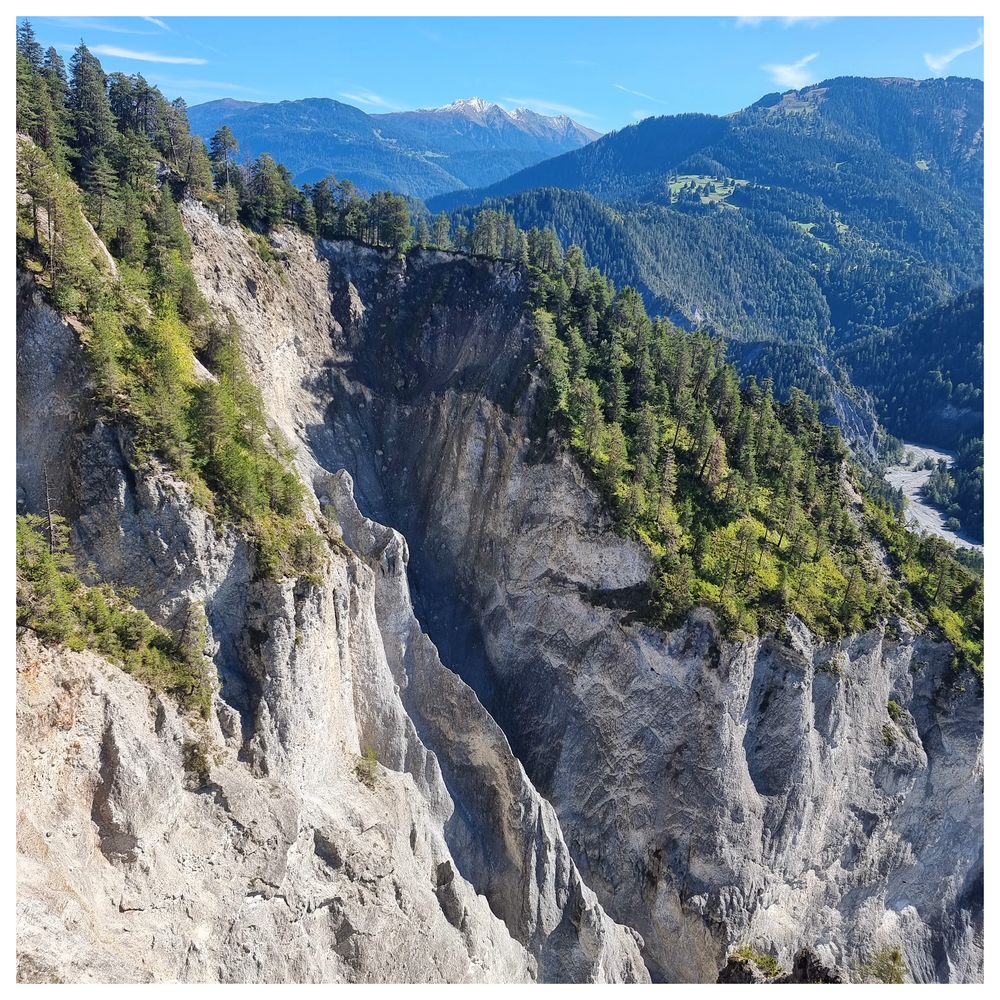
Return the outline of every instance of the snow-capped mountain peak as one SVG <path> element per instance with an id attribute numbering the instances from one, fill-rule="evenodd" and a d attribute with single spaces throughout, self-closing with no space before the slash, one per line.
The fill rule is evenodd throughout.
<path id="1" fill-rule="evenodd" d="M 428 110 L 444 112 L 456 112 L 480 114 L 484 114 L 493 109 L 504 111 L 499 105 L 486 101 L 479 97 L 473 97 L 468 99 L 460 99 L 442 107 Z"/>

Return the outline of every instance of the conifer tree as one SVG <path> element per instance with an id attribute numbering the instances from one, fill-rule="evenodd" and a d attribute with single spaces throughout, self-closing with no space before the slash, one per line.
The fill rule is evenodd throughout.
<path id="1" fill-rule="evenodd" d="M 449 249 L 451 245 L 450 238 L 450 221 L 446 212 L 442 211 L 435 218 L 431 237 L 433 245 L 441 249 Z"/>
<path id="2" fill-rule="evenodd" d="M 36 76 L 29 61 L 18 48 L 16 55 L 16 126 L 17 132 L 34 137 L 38 122 Z"/>
<path id="3" fill-rule="evenodd" d="M 614 490 L 624 473 L 628 459 L 627 444 L 621 425 L 614 421 L 608 426 L 606 447 L 607 459 L 604 472 L 605 476 L 605 481 L 610 489 Z"/>
<path id="4" fill-rule="evenodd" d="M 264 153 L 253 163 L 247 188 L 247 194 L 242 207 L 252 225 L 264 232 L 269 232 L 283 219 L 288 192 L 288 185 L 277 164 L 269 154 Z"/>
<path id="5" fill-rule="evenodd" d="M 91 160 L 86 169 L 83 186 L 90 196 L 95 226 L 100 236 L 110 238 L 111 234 L 109 223 L 118 185 L 118 178 L 105 153 L 100 150 Z"/>
<path id="6" fill-rule="evenodd" d="M 190 246 L 179 211 L 168 186 L 164 185 L 160 190 L 151 233 L 155 247 L 160 252 L 177 251 L 185 260 L 190 258 Z"/>
<path id="7" fill-rule="evenodd" d="M 235 155 L 239 150 L 238 142 L 228 125 L 223 125 L 213 135 L 210 142 L 210 157 L 215 167 L 220 186 L 227 186 L 232 183 L 231 168 Z"/>
<path id="8" fill-rule="evenodd" d="M 42 47 L 38 42 L 31 22 L 26 19 L 17 26 L 17 49 L 25 58 L 33 72 L 38 73 L 43 69 L 43 54 Z"/>
<path id="9" fill-rule="evenodd" d="M 109 156 L 113 154 L 113 145 L 117 130 L 106 89 L 107 78 L 99 62 L 82 41 L 71 57 L 70 108 L 75 137 L 75 145 L 83 170 L 100 151 Z"/>

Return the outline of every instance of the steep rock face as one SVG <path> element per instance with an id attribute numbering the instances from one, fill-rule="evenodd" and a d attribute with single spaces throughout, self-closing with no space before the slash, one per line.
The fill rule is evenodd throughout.
<path id="1" fill-rule="evenodd" d="M 17 309 L 17 356 L 18 391 L 16 404 L 17 432 L 17 509 L 41 510 L 46 504 L 46 492 L 60 510 L 71 513 L 72 492 L 69 483 L 73 471 L 66 459 L 73 450 L 72 443 L 80 430 L 91 418 L 85 388 L 79 381 L 83 353 L 75 333 L 56 312 L 44 306 L 31 276 L 19 270 L 16 281 Z"/>
<path id="2" fill-rule="evenodd" d="M 186 486 L 155 464 L 137 474 L 125 462 L 120 434 L 81 403 L 49 426 L 37 418 L 18 423 L 18 483 L 24 509 L 40 510 L 38 456 L 50 455 L 64 478 L 59 508 L 74 513 L 73 537 L 79 563 L 96 576 L 139 589 L 139 601 L 156 620 L 176 626 L 193 603 L 203 603 L 210 628 L 205 650 L 218 668 L 222 688 L 209 723 L 194 722 L 96 656 L 43 649 L 29 632 L 19 640 L 19 966 L 21 979 L 49 981 L 519 981 L 523 980 L 626 981 L 647 979 L 636 933 L 611 922 L 571 860 L 554 812 L 533 787 L 498 729 L 462 681 L 444 668 L 413 615 L 406 582 L 407 546 L 400 535 L 360 516 L 348 478 L 309 469 L 342 523 L 353 526 L 344 547 L 331 551 L 322 580 L 269 580 L 256 575 L 252 552 L 240 534 L 215 522 L 193 504 Z M 19 403 L 29 415 L 72 384 L 86 400 L 86 375 L 71 329 L 41 301 L 28 295 L 18 320 Z M 66 361 L 28 369 L 26 359 L 47 357 Z M 360 760 L 365 748 L 374 749 L 378 764 Z"/>
<path id="3" fill-rule="evenodd" d="M 820 644 L 794 621 L 787 641 L 724 642 L 704 613 L 667 635 L 638 622 L 649 565 L 643 548 L 614 534 L 577 465 L 543 438 L 533 419 L 535 385 L 526 366 L 535 348 L 523 319 L 526 291 L 517 270 L 431 253 L 395 256 L 348 245 L 323 245 L 318 259 L 309 241 L 285 232 L 273 241 L 286 260 L 272 270 L 196 209 L 187 213 L 201 285 L 216 305 L 232 310 L 245 332 L 245 348 L 274 416 L 298 444 L 301 460 L 323 496 L 323 479 L 346 467 L 364 512 L 403 531 L 412 549 L 411 580 L 418 614 L 445 661 L 474 687 L 540 791 L 552 802 L 576 863 L 612 917 L 639 930 L 648 967 L 658 978 L 714 980 L 729 946 L 747 940 L 775 950 L 787 966 L 804 942 L 830 963 L 855 964 L 883 944 L 901 944 L 915 980 L 960 980 L 982 977 L 982 694 L 977 682 L 951 673 L 948 650 L 898 624 L 833 645 Z M 897 721 L 886 712 L 890 698 L 905 709 Z"/>
<path id="4" fill-rule="evenodd" d="M 194 730 L 167 700 L 159 699 L 95 655 L 48 651 L 27 635 L 18 645 L 19 906 L 18 943 L 20 978 L 30 981 L 338 981 L 527 979 L 528 956 L 460 876 L 452 882 L 446 904 L 437 873 L 453 864 L 410 777 L 380 768 L 371 791 L 352 778 L 354 756 L 339 742 L 329 742 L 321 775 L 306 788 L 285 779 L 254 776 L 237 758 L 239 745 L 215 723 L 207 733 Z M 185 747 L 194 742 L 208 746 L 212 771 L 206 781 L 184 773 Z"/>

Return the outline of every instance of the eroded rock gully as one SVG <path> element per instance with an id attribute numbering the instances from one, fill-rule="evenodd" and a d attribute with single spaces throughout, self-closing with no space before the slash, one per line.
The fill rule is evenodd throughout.
<path id="1" fill-rule="evenodd" d="M 164 470 L 134 477 L 122 460 L 115 429 L 70 405 L 51 428 L 27 421 L 18 467 L 25 506 L 37 503 L 37 476 L 21 453 L 74 455 L 64 489 L 77 546 L 104 576 L 139 586 L 149 611 L 164 622 L 203 601 L 223 687 L 205 737 L 214 749 L 209 785 L 192 790 L 181 763 L 190 723 L 90 654 L 55 654 L 24 638 L 21 648 L 20 953 L 27 978 L 716 980 L 730 945 L 751 942 L 788 966 L 804 944 L 831 966 L 855 964 L 886 943 L 901 946 L 918 981 L 982 978 L 982 691 L 949 671 L 949 651 L 901 626 L 820 645 L 793 622 L 790 640 L 727 644 L 696 612 L 682 629 L 664 635 L 636 621 L 649 561 L 640 546 L 615 534 L 576 464 L 537 425 L 523 279 L 516 269 L 440 253 L 413 253 L 404 258 L 348 244 L 320 244 L 284 231 L 273 238 L 280 260 L 266 264 L 241 233 L 186 205 L 199 283 L 217 312 L 230 311 L 242 328 L 247 360 L 270 415 L 294 445 L 303 477 L 344 534 L 322 585 L 255 580 L 249 548 L 235 532 L 217 532 Z M 42 306 L 28 303 L 19 320 L 19 351 L 57 354 L 72 366 L 74 335 Z M 359 754 L 373 746 L 380 763 L 372 790 L 355 774 Z M 25 410 L 58 391 L 51 376 L 28 379 Z M 899 723 L 888 720 L 891 697 L 906 710 Z"/>

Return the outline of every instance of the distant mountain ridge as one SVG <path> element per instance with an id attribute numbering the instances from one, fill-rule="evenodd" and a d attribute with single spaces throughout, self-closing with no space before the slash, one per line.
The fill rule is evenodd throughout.
<path id="1" fill-rule="evenodd" d="M 699 157 L 702 166 L 743 168 L 756 183 L 788 179 L 774 173 L 777 159 L 791 154 L 800 163 L 816 161 L 821 170 L 805 174 L 803 187 L 822 188 L 825 177 L 850 161 L 823 161 L 822 152 L 887 153 L 924 173 L 974 185 L 982 193 L 983 131 L 983 81 L 961 78 L 922 80 L 844 77 L 782 94 L 769 94 L 743 110 L 725 116 L 691 113 L 649 118 L 605 135 L 584 150 L 571 151 L 475 192 L 458 192 L 436 200 L 443 207 L 455 207 L 536 188 L 551 187 L 584 191 L 609 202 L 663 200 L 662 180 L 669 171 L 684 173 L 693 157 Z"/>
<path id="2" fill-rule="evenodd" d="M 475 96 L 438 108 L 370 114 L 348 104 L 322 97 L 268 104 L 227 99 L 194 106 L 188 110 L 192 131 L 208 139 L 223 123 L 229 126 L 240 144 L 242 153 L 253 157 L 267 151 L 291 170 L 297 183 L 312 182 L 330 173 L 349 179 L 365 190 L 389 189 L 422 198 L 462 188 L 483 186 L 561 153 L 579 148 L 601 135 L 566 116 L 548 117 L 525 108 L 509 110 Z"/>
<path id="3" fill-rule="evenodd" d="M 746 109 L 724 117 L 690 114 L 647 119 L 476 191 L 458 191 L 428 200 L 431 211 L 462 209 L 463 222 L 479 205 L 510 211 L 521 226 L 553 225 L 562 241 L 580 243 L 590 260 L 621 281 L 636 285 L 653 311 L 695 324 L 710 323 L 733 338 L 831 345 L 892 327 L 983 281 L 983 82 L 957 78 L 914 81 L 839 77 L 798 91 L 768 95 Z"/>

